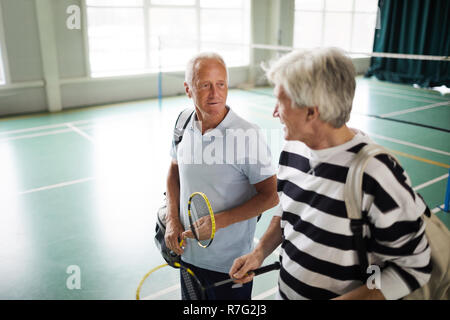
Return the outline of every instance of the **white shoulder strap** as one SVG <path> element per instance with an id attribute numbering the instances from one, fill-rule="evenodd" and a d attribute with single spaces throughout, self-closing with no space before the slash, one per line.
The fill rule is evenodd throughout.
<path id="1" fill-rule="evenodd" d="M 379 154 L 387 154 L 397 160 L 388 150 L 379 145 L 373 144 L 367 144 L 357 153 L 349 168 L 344 189 L 344 198 L 348 217 L 351 219 L 362 219 L 362 181 L 364 172 L 369 160 Z"/>

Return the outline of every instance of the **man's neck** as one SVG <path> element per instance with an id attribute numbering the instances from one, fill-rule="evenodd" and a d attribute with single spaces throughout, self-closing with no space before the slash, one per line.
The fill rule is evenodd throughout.
<path id="1" fill-rule="evenodd" d="M 227 114 L 229 110 L 229 109 L 225 107 L 221 112 L 213 113 L 214 114 L 202 113 L 197 107 L 196 110 L 196 121 L 200 122 L 200 126 L 202 134 L 202 135 L 208 130 L 216 128 L 223 120 Z"/>
<path id="2" fill-rule="evenodd" d="M 326 123 L 320 130 L 317 130 L 318 134 L 311 138 L 311 141 L 305 142 L 308 147 L 314 150 L 318 150 L 330 148 L 338 146 L 343 144 L 351 140 L 355 136 L 355 132 L 349 128 L 345 125 L 339 128 L 334 128 Z"/>

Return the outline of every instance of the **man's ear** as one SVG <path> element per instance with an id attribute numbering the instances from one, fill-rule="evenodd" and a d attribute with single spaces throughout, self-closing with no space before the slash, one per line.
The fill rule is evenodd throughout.
<path id="1" fill-rule="evenodd" d="M 315 120 L 319 118 L 320 116 L 319 110 L 318 107 L 309 107 L 307 113 L 307 120 Z"/>
<path id="2" fill-rule="evenodd" d="M 190 98 L 192 98 L 192 94 L 189 86 L 187 82 L 184 82 L 185 91 L 186 95 Z"/>

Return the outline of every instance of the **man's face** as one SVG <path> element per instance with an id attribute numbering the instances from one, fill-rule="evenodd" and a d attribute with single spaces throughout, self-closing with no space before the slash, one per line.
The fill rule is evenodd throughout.
<path id="1" fill-rule="evenodd" d="M 189 86 L 185 83 L 186 92 L 189 97 L 193 99 L 195 105 L 200 111 L 211 115 L 222 112 L 225 108 L 228 90 L 227 77 L 227 73 L 225 68 L 219 61 L 212 59 L 205 59 L 198 62 L 195 68 L 192 86 Z"/>
<path id="2" fill-rule="evenodd" d="M 306 123 L 308 108 L 304 107 L 300 108 L 292 107 L 292 101 L 285 92 L 282 86 L 278 85 L 274 89 L 274 93 L 277 99 L 277 103 L 273 112 L 273 116 L 279 118 L 281 123 L 284 124 L 284 136 L 285 140 L 295 140 L 304 141 L 304 132 L 306 128 Z"/>

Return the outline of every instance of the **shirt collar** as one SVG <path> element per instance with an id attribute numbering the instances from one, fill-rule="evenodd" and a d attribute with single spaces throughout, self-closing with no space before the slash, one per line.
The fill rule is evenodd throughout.
<path id="1" fill-rule="evenodd" d="M 226 104 L 226 109 L 227 107 L 228 111 L 225 117 L 214 129 L 222 130 L 228 128 L 231 124 L 232 123 L 235 116 L 235 115 L 232 109 L 227 105 Z M 196 114 L 194 111 L 194 115 L 191 118 L 189 126 L 190 130 L 193 131 L 196 124 Z"/>

